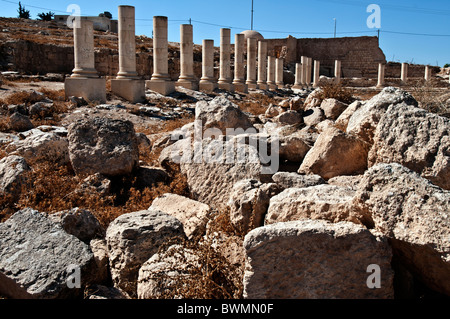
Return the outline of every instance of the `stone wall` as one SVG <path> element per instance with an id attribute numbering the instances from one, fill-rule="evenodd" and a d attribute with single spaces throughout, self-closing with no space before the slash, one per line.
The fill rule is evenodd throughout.
<path id="1" fill-rule="evenodd" d="M 306 56 L 321 62 L 321 75 L 334 76 L 334 61 L 339 59 L 342 63 L 342 77 L 359 77 L 376 78 L 378 71 L 378 63 L 386 63 L 386 58 L 383 52 L 379 47 L 378 37 L 354 37 L 332 38 L 311 38 L 297 39 L 291 36 L 284 39 L 267 39 L 269 54 L 285 58 L 286 64 L 293 64 L 301 61 L 301 56 Z"/>
<path id="2" fill-rule="evenodd" d="M 386 78 L 400 78 L 401 76 L 401 63 L 395 62 L 390 62 L 386 64 L 385 75 Z M 425 65 L 409 64 L 408 67 L 408 78 L 424 78 L 425 74 Z M 433 76 L 440 72 L 440 67 L 432 66 L 431 69 L 432 76 Z"/>

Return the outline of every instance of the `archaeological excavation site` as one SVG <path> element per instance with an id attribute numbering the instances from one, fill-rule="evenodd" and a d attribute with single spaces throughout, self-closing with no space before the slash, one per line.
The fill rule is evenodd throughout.
<path id="1" fill-rule="evenodd" d="M 0 17 L 0 299 L 223 299 L 244 300 L 311 299 L 448 299 L 450 292 L 450 67 L 388 61 L 376 36 L 320 38 L 266 38 L 254 30 L 238 32 L 230 28 L 216 28 L 220 43 L 208 38 L 195 45 L 196 24 L 178 24 L 179 42 L 169 42 L 167 16 L 152 16 L 153 36 L 136 35 L 137 6 L 123 5 L 116 8 L 117 21 L 78 16 L 68 25 L 64 16 L 47 21 Z"/>

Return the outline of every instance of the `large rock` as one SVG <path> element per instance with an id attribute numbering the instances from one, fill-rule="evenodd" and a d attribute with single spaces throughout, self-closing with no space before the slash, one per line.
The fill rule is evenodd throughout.
<path id="1" fill-rule="evenodd" d="M 323 110 L 319 107 L 315 107 L 309 109 L 303 113 L 303 119 L 305 124 L 309 126 L 314 126 L 321 122 L 321 121 L 325 120 L 325 115 Z"/>
<path id="2" fill-rule="evenodd" d="M 63 165 L 69 163 L 69 152 L 68 148 L 69 144 L 67 138 L 58 132 L 45 132 L 39 129 L 34 129 L 24 133 L 24 139 L 11 143 L 6 147 L 6 151 L 12 155 L 18 155 L 24 157 L 29 162 L 34 162 L 42 160 L 46 160 Z"/>
<path id="3" fill-rule="evenodd" d="M 46 299 L 65 298 L 83 295 L 83 289 L 70 289 L 68 285 L 71 274 L 69 266 L 74 265 L 80 268 L 82 287 L 92 280 L 95 267 L 93 256 L 88 246 L 73 236 L 66 233 L 61 227 L 50 220 L 43 214 L 31 209 L 25 209 L 16 213 L 4 223 L 0 224 L 0 294 L 12 298 L 33 298 Z"/>
<path id="4" fill-rule="evenodd" d="M 333 120 L 335 120 L 345 111 L 348 106 L 348 105 L 333 98 L 329 98 L 331 99 L 327 99 L 323 100 L 320 107 L 324 112 L 326 118 Z"/>
<path id="5" fill-rule="evenodd" d="M 104 237 L 104 230 L 97 218 L 88 210 L 78 208 L 74 208 L 69 210 L 59 212 L 49 215 L 49 219 L 61 225 L 66 232 L 76 237 L 82 241 L 88 243 L 93 239 L 99 237 Z"/>
<path id="6" fill-rule="evenodd" d="M 26 172 L 31 170 L 23 157 L 13 155 L 12 156 L 8 156 L 0 160 L 0 196 L 11 196 L 12 199 L 16 199 L 20 193 L 22 189 L 22 187 L 26 181 Z"/>
<path id="7" fill-rule="evenodd" d="M 334 127 L 330 127 L 321 133 L 313 147 L 306 155 L 298 171 L 301 174 L 317 174 L 321 176 L 325 179 L 329 179 L 336 176 L 358 174 L 364 172 L 367 167 L 367 156 L 370 146 L 365 142 Z"/>
<path id="8" fill-rule="evenodd" d="M 156 253 L 162 245 L 171 240 L 185 237 L 182 223 L 174 217 L 157 210 L 151 210 L 135 212 L 123 215 L 114 220 L 109 226 L 106 232 L 106 237 L 112 278 L 115 287 L 120 289 L 127 293 L 132 297 L 136 295 L 138 272 L 143 263 Z"/>
<path id="9" fill-rule="evenodd" d="M 359 211 L 353 209 L 353 202 L 355 191 L 351 188 L 328 185 L 324 184 L 305 188 L 288 188 L 276 196 L 271 198 L 270 203 L 265 220 L 265 225 L 281 222 L 293 221 L 303 219 L 320 219 L 327 220 L 332 222 L 349 221 L 359 224 L 365 222 L 369 218 Z"/>
<path id="10" fill-rule="evenodd" d="M 316 89 L 308 95 L 304 103 L 304 110 L 307 110 L 315 107 L 319 107 L 323 101 L 321 97 L 323 90 L 320 88 L 318 88 Z"/>
<path id="11" fill-rule="evenodd" d="M 197 121 L 201 121 L 202 127 L 202 132 L 208 129 L 217 129 L 221 131 L 222 135 L 226 135 L 226 129 L 241 129 L 246 130 L 251 128 L 255 129 L 250 121 L 248 116 L 241 111 L 238 106 L 233 103 L 223 96 L 219 96 L 211 101 L 201 101 L 196 104 L 195 111 L 195 117 Z"/>
<path id="12" fill-rule="evenodd" d="M 450 295 L 450 244 L 449 240 L 450 226 L 450 192 L 439 188 L 409 169 L 396 163 L 390 164 L 378 164 L 367 171 L 361 181 L 354 200 L 356 209 L 364 210 L 371 215 L 375 229 L 381 232 L 390 239 L 394 252 L 410 271 L 418 276 L 431 289 Z"/>
<path id="13" fill-rule="evenodd" d="M 263 226 L 266 212 L 270 202 L 270 198 L 274 196 L 280 192 L 280 188 L 275 184 L 262 184 L 259 180 L 241 180 L 234 185 L 230 197 L 228 204 L 230 208 L 230 222 L 243 233 L 247 233 L 248 231 L 257 227 Z"/>
<path id="14" fill-rule="evenodd" d="M 417 102 L 409 93 L 397 88 L 391 87 L 387 87 L 382 90 L 382 92 L 375 96 L 355 111 L 348 121 L 347 132 L 355 135 L 367 142 L 372 143 L 375 130 L 381 118 L 382 118 L 389 106 L 404 103 L 411 105 L 417 106 Z"/>
<path id="15" fill-rule="evenodd" d="M 117 176 L 129 174 L 139 165 L 139 157 L 138 140 L 135 133 L 133 124 L 129 121 L 117 120 L 106 118 L 92 118 L 79 120 L 69 126 L 68 135 L 70 160 L 77 175 L 90 175 L 98 173 L 108 176 Z"/>
<path id="16" fill-rule="evenodd" d="M 10 129 L 17 132 L 22 132 L 30 130 L 34 128 L 34 126 L 28 116 L 15 112 L 9 117 L 8 121 L 9 129 Z"/>
<path id="17" fill-rule="evenodd" d="M 342 222 L 335 224 L 319 220 L 302 220 L 293 222 L 279 223 L 255 229 L 245 236 L 244 246 L 247 254 L 247 261 L 244 279 L 244 298 L 253 299 L 328 299 L 332 298 L 347 299 L 393 298 L 393 272 L 390 265 L 392 256 L 391 249 L 385 239 L 377 237 L 364 227 L 346 222 Z M 376 289 L 370 288 L 367 284 L 371 275 L 369 265 L 378 265 L 380 270 L 380 288 Z"/>
<path id="18" fill-rule="evenodd" d="M 450 121 L 449 119 L 403 103 L 398 105 L 390 106 L 380 121 L 374 135 L 374 144 L 368 156 L 369 167 L 379 163 L 389 163 L 394 162 L 399 163 L 420 174 L 424 177 L 430 180 L 435 184 L 445 189 L 450 189 Z"/>
<path id="19" fill-rule="evenodd" d="M 350 104 L 339 116 L 336 120 L 335 123 L 337 127 L 344 131 L 348 130 L 347 129 L 348 123 L 353 114 L 365 103 L 357 100 Z"/>
<path id="20" fill-rule="evenodd" d="M 187 237 L 191 238 L 205 234 L 206 229 L 206 225 L 211 216 L 212 212 L 209 206 L 200 202 L 175 194 L 164 194 L 153 201 L 150 209 L 158 210 L 163 212 L 176 218 L 182 222 Z"/>
<path id="21" fill-rule="evenodd" d="M 296 111 L 292 111 L 290 110 L 285 112 L 284 112 L 274 118 L 275 122 L 280 124 L 281 125 L 295 125 L 302 124 L 303 122 L 303 118 L 302 114 Z"/>
<path id="22" fill-rule="evenodd" d="M 322 184 L 325 184 L 325 182 L 321 176 L 317 175 L 301 175 L 296 173 L 288 172 L 278 172 L 272 176 L 273 181 L 283 189 L 292 188 L 302 188 L 314 186 Z"/>
<path id="23" fill-rule="evenodd" d="M 205 139 L 201 142 L 197 142 L 190 145 L 185 142 L 180 141 L 173 145 L 174 147 L 181 142 L 185 146 L 184 150 L 189 150 L 189 146 L 196 149 L 197 153 L 193 152 L 187 156 L 183 152 L 183 159 L 181 165 L 181 172 L 186 176 L 189 187 L 194 199 L 206 204 L 217 209 L 225 208 L 234 184 L 239 181 L 245 179 L 255 179 L 260 180 L 261 176 L 264 172 L 261 162 L 259 154 L 256 148 L 247 144 L 241 144 L 234 139 L 228 141 Z"/>
<path id="24" fill-rule="evenodd" d="M 304 132 L 298 131 L 288 135 L 280 135 L 276 136 L 279 142 L 279 155 L 281 160 L 286 160 L 292 162 L 301 163 L 304 158 L 308 152 L 311 148 L 306 137 Z M 272 137 L 268 140 L 272 143 Z"/>

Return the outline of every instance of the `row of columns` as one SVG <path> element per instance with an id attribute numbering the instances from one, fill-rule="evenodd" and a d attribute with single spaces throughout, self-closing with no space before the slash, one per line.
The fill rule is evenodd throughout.
<path id="1" fill-rule="evenodd" d="M 250 37 L 245 44 L 245 35 L 237 34 L 235 38 L 235 61 L 234 80 L 231 75 L 231 30 L 226 28 L 221 29 L 220 39 L 220 76 L 217 82 L 214 73 L 214 40 L 203 40 L 203 51 L 202 76 L 199 83 L 194 76 L 193 41 L 193 26 L 189 24 L 183 24 L 180 28 L 180 75 L 178 81 L 174 82 L 170 79 L 168 69 L 168 21 L 166 16 L 156 16 L 153 20 L 153 73 L 151 79 L 147 81 L 140 79 L 136 70 L 135 17 L 135 8 L 131 6 L 119 6 L 119 20 L 118 24 L 119 32 L 119 71 L 116 78 L 111 81 L 111 91 L 116 94 L 134 103 L 140 102 L 145 99 L 145 88 L 167 95 L 172 93 L 177 85 L 196 90 L 212 91 L 217 88 L 232 91 L 248 92 L 248 88 L 275 89 L 284 86 L 283 77 L 283 60 L 267 56 L 267 42 L 259 41 Z M 105 79 L 101 79 L 95 69 L 93 26 L 92 22 L 82 18 L 78 25 L 74 25 L 74 45 L 75 67 L 71 76 L 65 83 L 66 95 L 82 96 L 89 100 L 106 101 Z M 244 60 L 245 48 L 247 44 L 247 66 Z M 245 65 L 247 69 L 247 75 L 245 78 Z"/>
<path id="2" fill-rule="evenodd" d="M 385 67 L 386 65 L 382 63 L 379 63 L 378 72 L 378 76 L 377 87 L 382 87 L 385 83 Z M 406 83 L 408 79 L 408 72 L 409 64 L 407 63 L 402 63 L 401 68 L 401 75 L 400 77 L 402 82 Z M 427 81 L 431 80 L 432 74 L 430 66 L 426 65 L 428 66 L 425 66 L 425 70 L 424 79 Z"/>

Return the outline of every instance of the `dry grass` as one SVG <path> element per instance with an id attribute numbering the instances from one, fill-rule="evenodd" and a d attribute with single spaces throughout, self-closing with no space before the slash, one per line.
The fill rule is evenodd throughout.
<path id="1" fill-rule="evenodd" d="M 277 105 L 278 101 L 271 97 L 261 94 L 257 93 L 259 94 L 253 94 L 248 96 L 249 99 L 243 102 L 239 102 L 238 105 L 242 111 L 250 113 L 257 116 L 258 115 L 265 114 L 266 111 L 270 104 Z"/>
<path id="2" fill-rule="evenodd" d="M 19 91 L 21 92 L 16 92 L 6 97 L 3 101 L 4 104 L 12 105 L 13 104 L 17 105 L 24 104 L 29 105 L 42 101 L 45 97 L 42 95 L 35 93 L 37 92 Z"/>
<path id="3" fill-rule="evenodd" d="M 448 90 L 443 91 L 442 89 L 437 88 L 434 82 L 430 81 L 419 80 L 414 82 L 409 91 L 418 102 L 420 107 L 430 112 L 435 113 L 442 116 L 450 117 L 450 94 Z"/>
<path id="4" fill-rule="evenodd" d="M 352 93 L 350 90 L 344 87 L 340 84 L 325 84 L 320 86 L 322 90 L 318 97 L 319 99 L 323 100 L 331 98 L 333 98 L 341 102 L 348 104 L 352 103 L 354 100 Z"/>
<path id="5" fill-rule="evenodd" d="M 213 240 L 211 236 L 206 236 L 180 242 L 170 242 L 160 248 L 159 254 L 172 258 L 176 261 L 173 263 L 174 269 L 166 269 L 155 276 L 158 282 L 158 291 L 162 294 L 156 297 L 162 299 L 241 299 L 243 292 L 243 284 L 244 264 L 233 264 L 218 250 L 214 248 Z M 210 234 L 219 233 L 229 238 L 225 242 L 221 243 L 219 247 L 228 246 L 234 239 L 238 245 L 242 244 L 242 238 L 235 236 L 235 230 L 229 220 L 229 212 L 221 212 L 214 217 L 210 222 L 208 226 Z M 183 265 L 183 269 L 181 273 L 177 269 L 179 265 Z M 190 258 L 190 252 L 194 252 L 195 258 Z"/>

